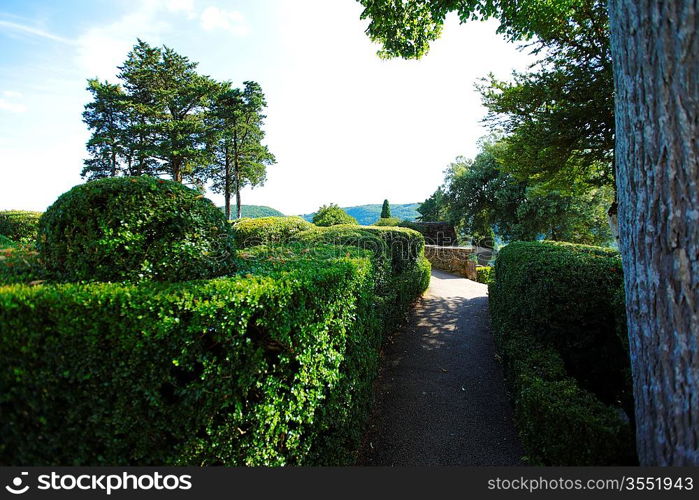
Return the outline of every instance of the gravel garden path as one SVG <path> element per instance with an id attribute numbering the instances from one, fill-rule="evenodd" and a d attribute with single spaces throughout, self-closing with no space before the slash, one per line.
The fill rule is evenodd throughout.
<path id="1" fill-rule="evenodd" d="M 433 269 L 430 288 L 414 309 L 407 327 L 393 335 L 385 347 L 382 371 L 377 382 L 375 404 L 359 462 L 363 465 L 403 466 L 418 465 L 521 465 L 522 450 L 512 420 L 512 414 L 489 326 L 487 286 Z"/>

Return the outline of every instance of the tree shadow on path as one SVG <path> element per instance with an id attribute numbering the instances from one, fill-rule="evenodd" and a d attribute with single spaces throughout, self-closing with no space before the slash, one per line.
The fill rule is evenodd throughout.
<path id="1" fill-rule="evenodd" d="M 359 462 L 364 465 L 521 465 L 522 450 L 512 420 L 512 414 L 489 326 L 487 286 L 434 270 L 430 289 L 414 310 L 407 327 L 393 335 L 385 344 L 382 368 L 376 387 L 376 399 Z"/>

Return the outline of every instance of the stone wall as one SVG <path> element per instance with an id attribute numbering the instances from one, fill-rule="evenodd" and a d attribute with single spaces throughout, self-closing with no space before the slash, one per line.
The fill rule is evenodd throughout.
<path id="1" fill-rule="evenodd" d="M 455 247 L 431 245 L 425 245 L 425 256 L 431 263 L 434 268 L 463 276 L 474 281 L 476 280 L 476 264 L 471 257 L 474 251 L 473 247 Z"/>

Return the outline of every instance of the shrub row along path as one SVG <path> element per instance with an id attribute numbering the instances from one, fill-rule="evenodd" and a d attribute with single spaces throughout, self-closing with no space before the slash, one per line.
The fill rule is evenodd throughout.
<path id="1" fill-rule="evenodd" d="M 512 414 L 489 326 L 487 286 L 433 269 L 430 287 L 413 312 L 408 326 L 394 335 L 385 346 L 382 370 L 377 382 L 375 404 L 359 462 L 365 465 L 515 465 L 521 463 L 522 451 L 512 420 Z"/>

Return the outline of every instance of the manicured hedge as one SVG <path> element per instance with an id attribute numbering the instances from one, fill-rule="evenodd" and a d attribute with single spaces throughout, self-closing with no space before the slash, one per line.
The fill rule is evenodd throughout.
<path id="1" fill-rule="evenodd" d="M 494 282 L 494 278 L 495 274 L 494 272 L 494 268 L 490 266 L 477 266 L 476 268 L 477 276 L 476 280 L 480 283 L 486 284 L 490 284 Z"/>
<path id="2" fill-rule="evenodd" d="M 110 281 L 141 280 L 176 281 L 219 276 L 230 272 L 234 253 L 230 227 L 223 214 L 213 203 L 196 191 L 176 182 L 145 176 L 100 179 L 76 186 L 59 197 L 40 219 L 38 247 L 43 263 L 52 274 L 66 280 Z"/>
<path id="3" fill-rule="evenodd" d="M 310 229 L 314 227 L 314 225 L 300 217 L 294 216 L 286 217 L 275 217 L 247 218 L 232 221 L 232 226 L 234 231 L 235 243 L 237 248 L 245 248 L 258 245 L 282 244 L 288 243 L 291 237 L 296 233 Z"/>
<path id="4" fill-rule="evenodd" d="M 352 423 L 346 418 L 329 419 L 356 406 L 345 386 L 361 382 L 347 377 L 346 360 L 375 355 L 379 320 L 372 312 L 371 260 L 354 256 L 323 261 L 306 260 L 269 273 L 167 285 L 75 284 L 30 287 L 17 285 L 0 289 L 0 351 L 2 360 L 0 406 L 2 410 L 0 463 L 25 465 L 116 464 L 285 464 L 306 463 L 327 434 L 332 435 L 337 426 Z M 331 400 L 335 407 L 323 409 Z M 344 397 L 333 396 L 340 389 Z"/>
<path id="5" fill-rule="evenodd" d="M 394 272 L 400 272 L 414 266 L 420 257 L 424 256 L 424 237 L 416 231 L 407 228 L 346 225 L 337 225 L 329 227 L 320 227 L 299 233 L 292 239 L 307 245 L 324 244 L 331 244 L 345 246 L 354 246 L 370 250 L 377 255 L 385 254 L 389 258 Z"/>
<path id="6" fill-rule="evenodd" d="M 0 249 L 14 248 L 15 247 L 17 243 L 5 236 L 1 234 L 0 235 Z"/>
<path id="7" fill-rule="evenodd" d="M 515 242 L 500 250 L 495 267 L 495 281 L 490 288 L 490 309 L 497 342 L 505 363 L 506 375 L 513 390 L 518 427 L 528 452 L 535 462 L 554 465 L 600 465 L 633 463 L 634 451 L 632 425 L 633 410 L 628 353 L 619 333 L 625 326 L 623 312 L 618 306 L 619 294 L 624 294 L 620 257 L 613 250 L 575 245 L 544 242 Z"/>
<path id="8" fill-rule="evenodd" d="M 39 221 L 42 213 L 40 212 L 12 210 L 10 211 L 0 211 L 0 234 L 15 242 L 33 242 L 36 238 Z"/>
<path id="9" fill-rule="evenodd" d="M 0 414 L 0 463 L 4 465 L 159 464 L 231 465 L 352 464 L 368 410 L 382 336 L 429 283 L 429 265 L 421 255 L 399 272 L 373 252 L 357 248 L 299 244 L 289 247 L 255 247 L 239 252 L 236 276 L 178 283 L 143 282 L 132 284 L 106 283 L 0 286 Z M 384 289 L 382 279 L 393 285 Z"/>
<path id="10" fill-rule="evenodd" d="M 395 227 L 399 225 L 401 221 L 401 219 L 394 217 L 388 217 L 384 218 L 380 218 L 372 225 L 377 226 L 384 226 Z"/>
<path id="11" fill-rule="evenodd" d="M 29 283 L 46 280 L 48 276 L 38 257 L 38 253 L 32 246 L 20 244 L 17 244 L 8 248 L 0 249 L 0 286 L 7 284 Z"/>

